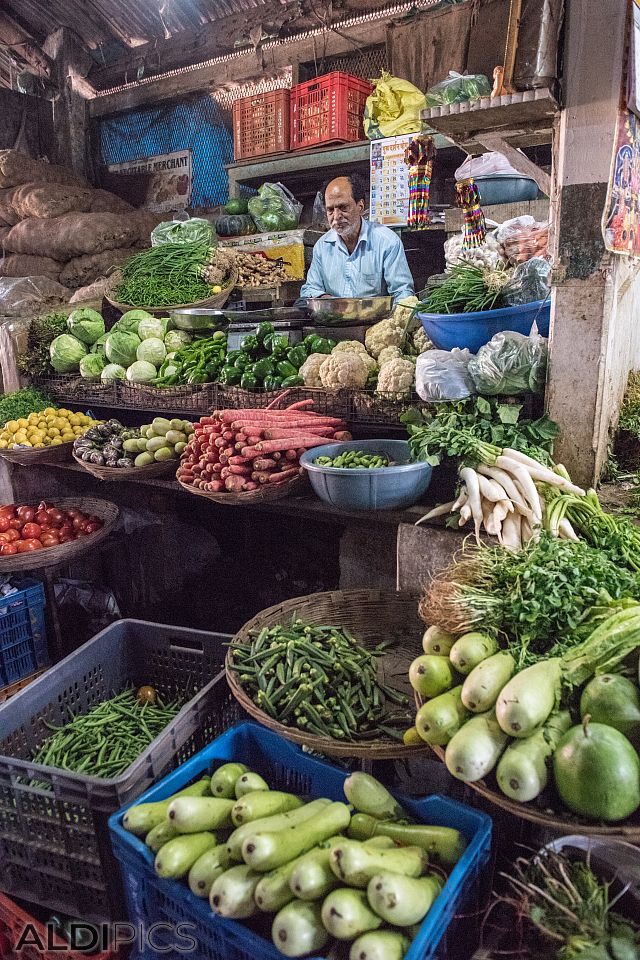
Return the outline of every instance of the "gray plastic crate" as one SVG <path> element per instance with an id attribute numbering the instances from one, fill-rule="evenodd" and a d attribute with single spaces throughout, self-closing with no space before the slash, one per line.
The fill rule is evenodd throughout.
<path id="1" fill-rule="evenodd" d="M 111 625 L 0 707 L 0 890 L 76 917 L 91 919 L 121 919 L 124 914 L 119 872 L 112 854 L 107 825 L 108 817 L 194 754 L 242 716 L 221 672 L 228 636 L 133 620 L 121 620 Z M 85 713 L 94 705 L 128 687 L 151 683 L 164 698 L 191 697 L 178 715 L 121 776 L 111 780 L 71 773 L 29 762 L 36 748 L 50 733 L 45 724 L 67 722 L 70 713 Z"/>

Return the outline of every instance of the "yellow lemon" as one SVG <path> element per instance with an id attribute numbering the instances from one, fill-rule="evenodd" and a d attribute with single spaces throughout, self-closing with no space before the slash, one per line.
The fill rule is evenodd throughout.
<path id="1" fill-rule="evenodd" d="M 21 442 L 21 445 L 29 447 L 31 447 L 33 446 L 31 442 L 27 439 L 26 439 Z"/>
<path id="2" fill-rule="evenodd" d="M 46 416 L 55 415 L 56 412 L 54 408 L 48 407 L 43 412 Z"/>
<path id="3" fill-rule="evenodd" d="M 26 428 L 30 425 L 29 424 L 28 420 L 24 418 L 19 418 L 17 422 L 19 427 L 22 428 Z"/>
<path id="4" fill-rule="evenodd" d="M 14 441 L 19 443 L 27 439 L 26 431 L 22 430 L 18 430 L 14 435 Z"/>
<path id="5" fill-rule="evenodd" d="M 9 420 L 5 426 L 7 430 L 11 432 L 11 434 L 15 433 L 19 429 L 19 425 L 16 420 Z"/>
<path id="6" fill-rule="evenodd" d="M 7 449 L 8 447 L 8 442 L 5 440 L 0 439 L 0 449 Z"/>
<path id="7" fill-rule="evenodd" d="M 68 417 L 69 423 L 73 426 L 77 426 L 80 422 L 79 418 L 77 414 L 73 414 Z"/>
<path id="8" fill-rule="evenodd" d="M 61 435 L 62 442 L 67 442 L 72 441 L 75 439 L 75 435 L 73 432 L 67 431 Z"/>
<path id="9" fill-rule="evenodd" d="M 0 434 L 0 440 L 9 440 L 11 436 L 11 432 L 7 430 L 3 430 Z"/>
<path id="10" fill-rule="evenodd" d="M 61 445 L 62 443 L 62 439 L 58 436 L 56 436 L 51 439 L 51 445 Z"/>
<path id="11" fill-rule="evenodd" d="M 34 449 L 43 449 L 44 447 L 44 443 L 42 442 L 38 442 L 33 444 Z"/>
<path id="12" fill-rule="evenodd" d="M 38 414 L 34 413 L 31 413 L 27 418 L 29 423 L 32 424 L 36 424 L 38 420 Z"/>
<path id="13" fill-rule="evenodd" d="M 60 431 L 58 427 L 56 426 L 49 426 L 47 431 L 49 436 L 51 437 L 55 437 L 60 436 Z"/>

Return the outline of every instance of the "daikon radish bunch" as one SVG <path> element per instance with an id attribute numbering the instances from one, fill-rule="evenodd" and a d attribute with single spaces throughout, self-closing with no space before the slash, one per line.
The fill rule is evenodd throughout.
<path id="1" fill-rule="evenodd" d="M 482 527 L 488 535 L 495 536 L 504 547 L 513 551 L 521 549 L 522 545 L 537 537 L 543 526 L 546 504 L 544 496 L 545 487 L 582 497 L 586 496 L 585 491 L 573 484 L 562 467 L 547 467 L 525 454 L 510 448 L 499 449 L 483 442 L 476 445 L 477 467 L 462 465 L 459 471 L 460 481 L 459 493 L 455 501 L 436 507 L 420 519 L 418 523 L 451 513 L 457 515 L 460 528 L 472 519 L 476 539 L 479 544 Z M 568 519 L 562 518 L 557 525 L 556 535 L 568 539 L 578 539 Z"/>

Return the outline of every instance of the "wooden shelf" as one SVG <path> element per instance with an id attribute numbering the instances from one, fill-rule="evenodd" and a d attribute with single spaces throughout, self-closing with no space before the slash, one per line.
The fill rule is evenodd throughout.
<path id="1" fill-rule="evenodd" d="M 470 152 L 482 152 L 484 134 L 497 134 L 515 147 L 534 146 L 550 142 L 555 117 L 558 111 L 558 104 L 548 89 L 539 89 L 521 92 L 496 98 L 485 97 L 478 100 L 452 104 L 423 111 L 422 116 L 434 129 Z"/>
<path id="2" fill-rule="evenodd" d="M 486 218 L 500 223 L 513 218 L 526 215 L 533 216 L 536 221 L 545 221 L 549 219 L 550 203 L 547 198 L 536 200 L 484 206 L 482 208 Z M 448 234 L 459 232 L 463 226 L 463 212 L 458 208 L 450 208 L 445 211 L 445 229 Z"/>

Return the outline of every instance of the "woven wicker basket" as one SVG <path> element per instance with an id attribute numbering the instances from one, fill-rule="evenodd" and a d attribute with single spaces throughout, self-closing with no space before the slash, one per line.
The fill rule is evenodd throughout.
<path id="1" fill-rule="evenodd" d="M 11 449 L 0 449 L 0 457 L 8 461 L 24 466 L 40 465 L 72 460 L 73 440 L 61 444 L 40 449 L 35 449 L 27 447 L 15 447 Z"/>
<path id="2" fill-rule="evenodd" d="M 236 284 L 238 275 L 237 268 L 232 267 L 229 280 L 221 292 L 199 301 L 186 304 L 171 304 L 160 307 L 148 306 L 140 307 L 122 303 L 113 298 L 112 293 L 122 280 L 121 270 L 117 269 L 111 274 L 105 296 L 109 304 L 123 313 L 133 309 L 143 309 L 155 316 L 163 316 L 171 309 L 182 309 L 203 307 L 220 308 L 227 302 Z"/>
<path id="3" fill-rule="evenodd" d="M 165 476 L 174 476 L 179 462 L 179 458 L 152 464 L 146 467 L 113 468 L 85 462 L 73 455 L 74 462 L 100 480 L 109 481 L 116 481 L 139 480 Z"/>
<path id="4" fill-rule="evenodd" d="M 92 549 L 109 535 L 118 519 L 119 509 L 115 504 L 101 499 L 86 497 L 55 499 L 54 505 L 63 510 L 75 508 L 87 514 L 96 516 L 104 522 L 102 529 L 91 534 L 65 544 L 23 554 L 0 557 L 0 573 L 5 573 L 39 569 L 65 563 Z"/>
<path id="5" fill-rule="evenodd" d="M 227 506 L 243 506 L 249 504 L 279 500 L 304 487 L 305 477 L 297 477 L 292 480 L 274 484 L 265 484 L 255 490 L 237 493 L 227 492 L 214 493 L 190 486 L 178 480 L 179 485 L 185 490 L 190 493 Z"/>
<path id="6" fill-rule="evenodd" d="M 248 644 L 250 634 L 263 628 L 289 623 L 294 615 L 308 623 L 348 628 L 363 646 L 372 647 L 383 641 L 394 640 L 396 644 L 387 650 L 380 659 L 380 673 L 386 683 L 408 695 L 412 693 L 408 680 L 409 665 L 415 657 L 423 627 L 418 619 L 416 598 L 410 595 L 373 590 L 351 590 L 321 593 L 289 600 L 262 611 L 242 627 L 234 637 L 226 661 L 226 673 L 231 690 L 243 709 L 261 723 L 285 738 L 327 755 L 375 760 L 403 758 L 426 752 L 427 745 L 407 746 L 390 738 L 367 741 L 349 742 L 308 734 L 297 728 L 286 726 L 274 720 L 256 706 L 240 685 L 232 666 L 232 646 Z M 411 714 L 408 710 L 407 727 L 411 725 Z"/>

